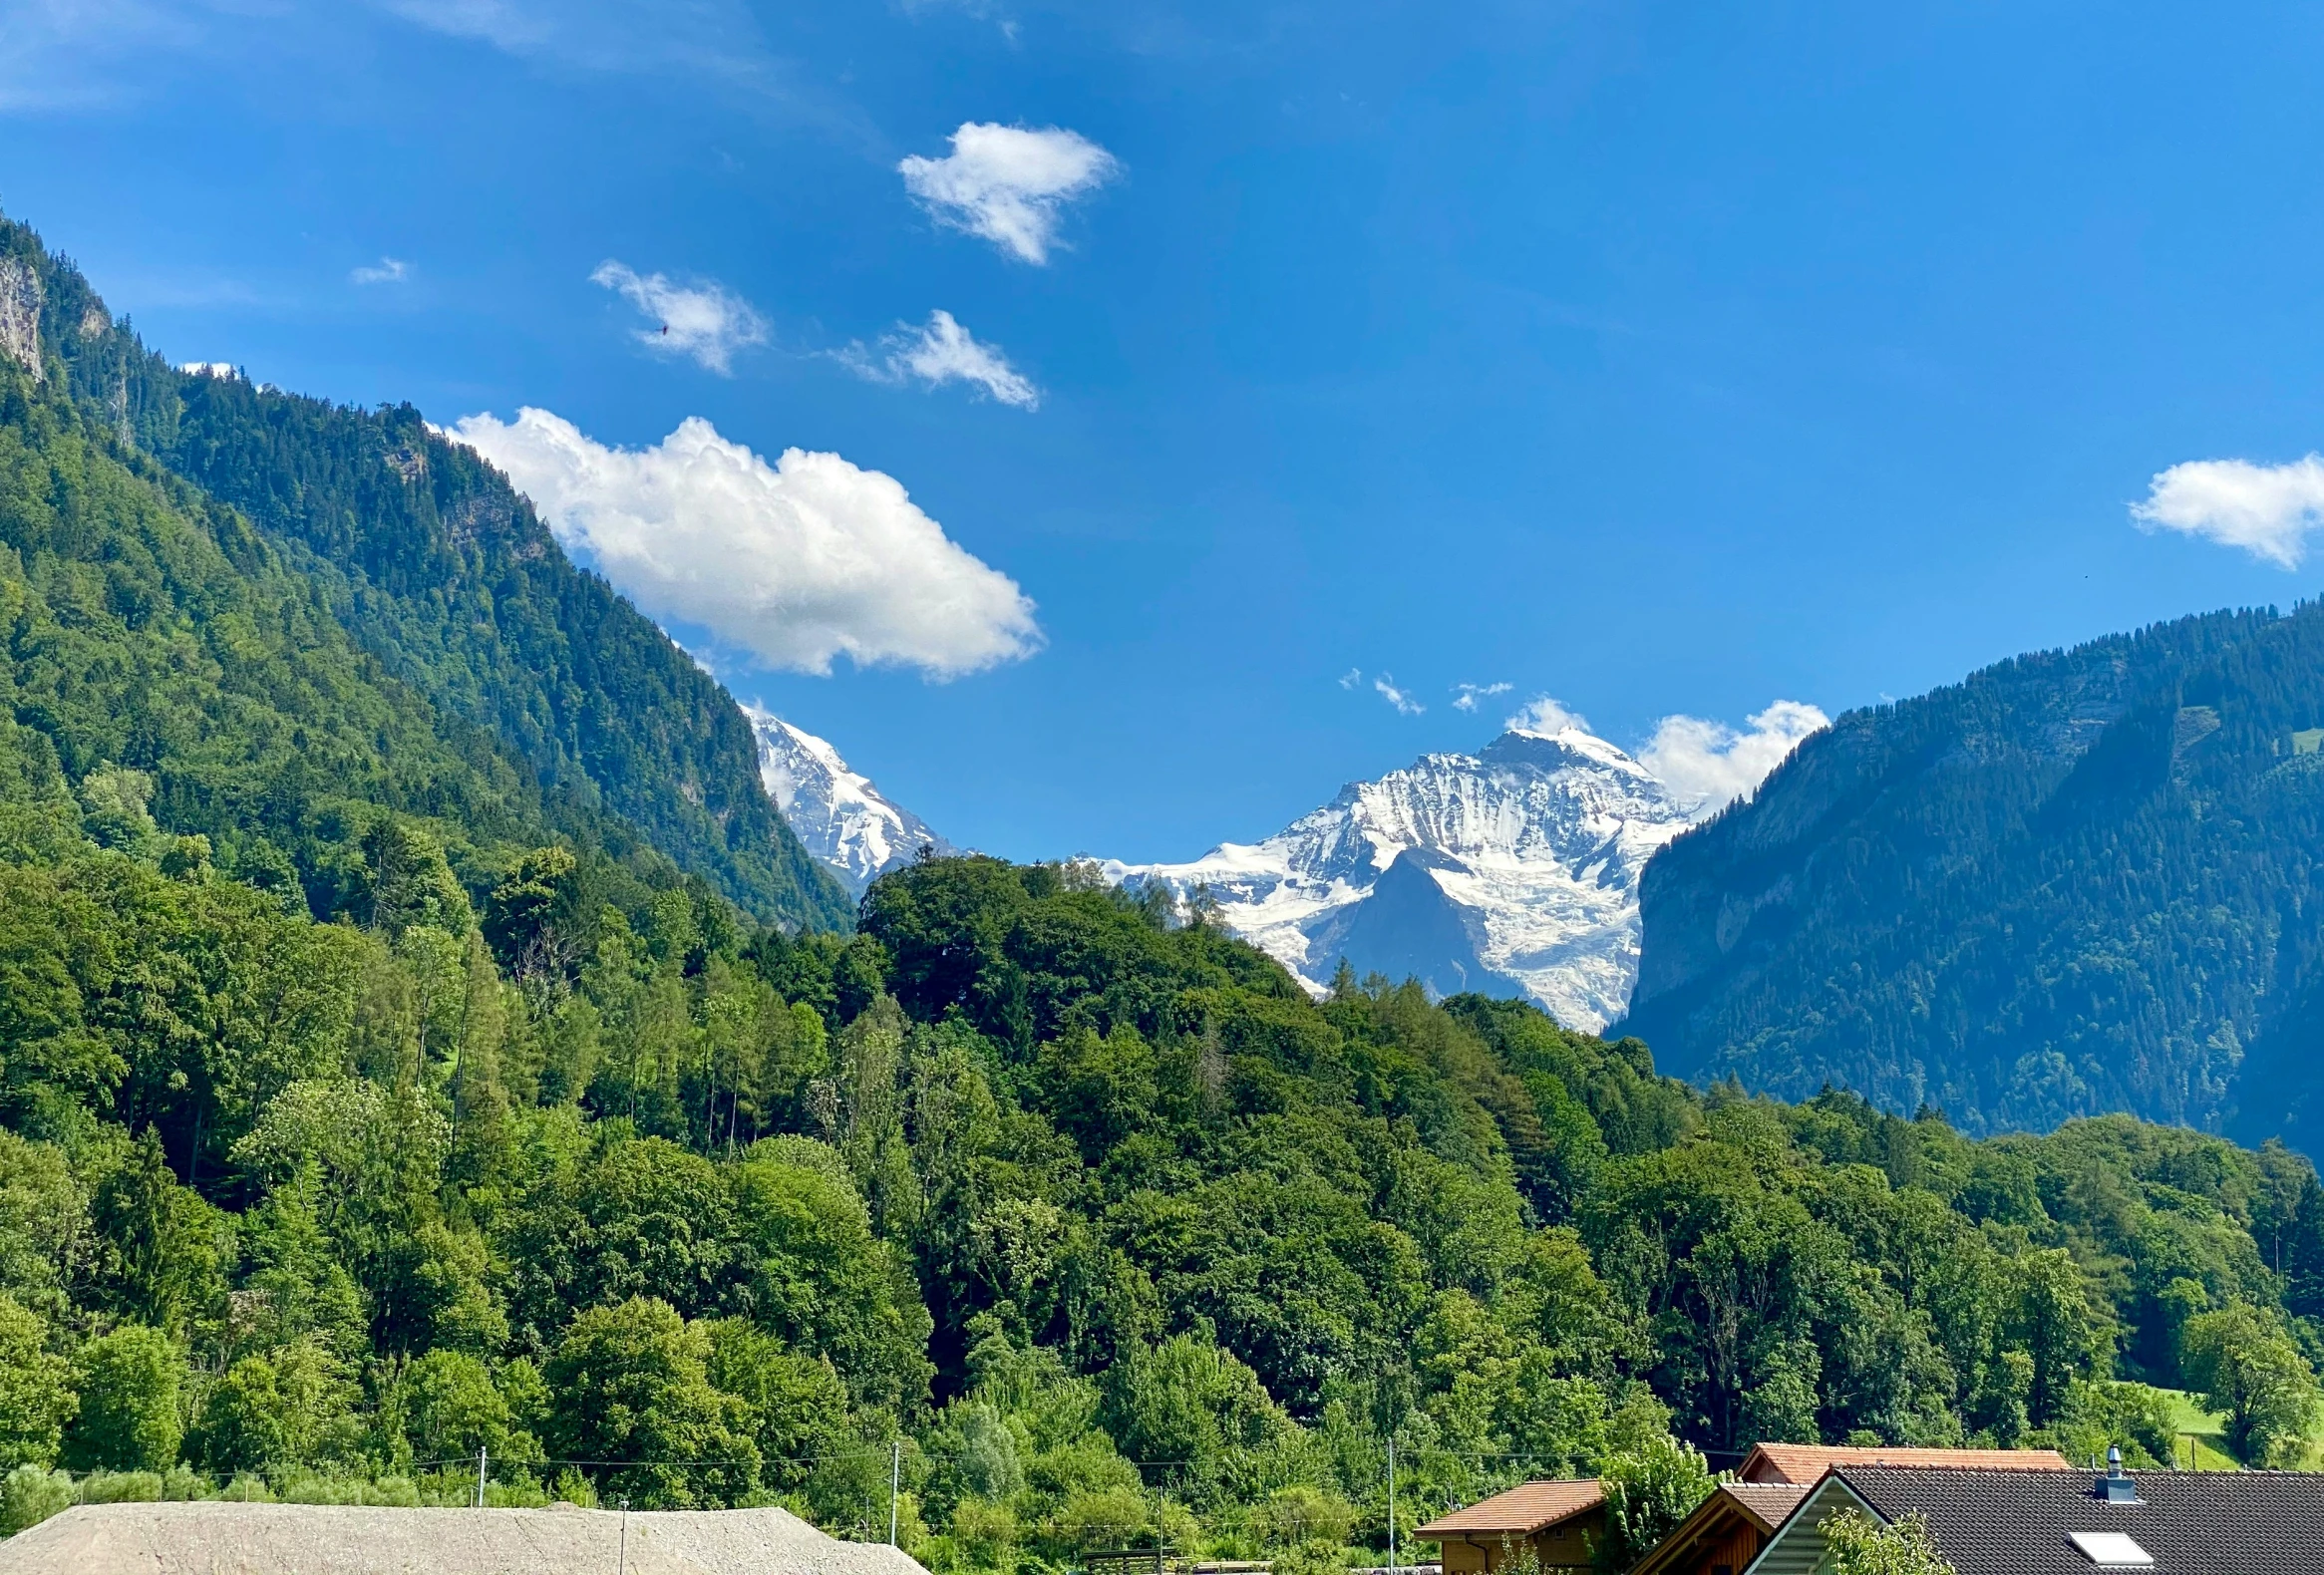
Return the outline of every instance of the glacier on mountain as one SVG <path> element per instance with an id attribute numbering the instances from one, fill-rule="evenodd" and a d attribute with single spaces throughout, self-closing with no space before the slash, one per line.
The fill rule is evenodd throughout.
<path id="1" fill-rule="evenodd" d="M 757 736 L 762 783 L 810 853 L 833 868 L 858 898 L 876 875 L 916 857 L 924 845 L 943 855 L 958 850 L 917 816 L 886 798 L 867 778 L 850 770 L 832 745 L 760 707 L 743 706 Z"/>
<path id="2" fill-rule="evenodd" d="M 1821 711 L 1778 704 L 1741 735 L 1705 723 L 1674 743 L 1668 722 L 1637 760 L 1556 706 L 1527 710 L 1477 755 L 1432 754 L 1376 780 L 1348 785 L 1335 799 L 1257 844 L 1224 843 L 1189 863 L 1101 862 L 1108 879 L 1135 888 L 1158 884 L 1275 957 L 1320 996 L 1344 957 L 1359 976 L 1416 977 L 1440 996 L 1469 991 L 1533 1000 L 1568 1028 L 1595 1032 L 1625 1012 L 1641 953 L 1637 882 L 1653 852 L 1755 783 L 1824 719 Z M 757 734 L 764 785 L 809 851 L 834 869 L 858 897 L 876 875 L 915 858 L 924 845 L 943 855 L 961 850 L 848 767 L 831 744 L 758 707 L 743 707 Z"/>
<path id="3" fill-rule="evenodd" d="M 1110 878 L 1135 887 L 1160 882 L 1182 902 L 1210 907 L 1218 920 L 1277 959 L 1320 995 L 1342 957 L 1359 973 L 1418 978 L 1440 995 L 1469 991 L 1531 998 L 1568 1028 L 1594 1032 L 1622 1014 L 1636 978 L 1640 940 L 1637 882 L 1650 854 L 1721 803 L 1676 791 L 1624 751 L 1575 726 L 1536 731 L 1513 726 L 1476 755 L 1433 754 L 1375 781 L 1351 784 L 1332 801 L 1258 844 L 1225 843 L 1187 864 L 1104 864 Z"/>

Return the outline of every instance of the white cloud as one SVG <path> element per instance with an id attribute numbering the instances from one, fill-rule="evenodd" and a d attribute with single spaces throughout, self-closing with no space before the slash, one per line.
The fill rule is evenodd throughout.
<path id="1" fill-rule="evenodd" d="M 1427 708 L 1409 693 L 1396 685 L 1391 675 L 1383 673 L 1374 678 L 1373 688 L 1395 710 L 1401 715 L 1411 716 L 1422 714 Z"/>
<path id="2" fill-rule="evenodd" d="M 1478 710 L 1481 700 L 1497 696 L 1509 691 L 1512 687 L 1508 682 L 1497 682 L 1488 685 L 1479 685 L 1465 682 L 1455 685 L 1456 697 L 1452 704 L 1456 710 L 1473 713 Z"/>
<path id="3" fill-rule="evenodd" d="M 187 362 L 179 365 L 178 371 L 186 374 L 231 380 L 240 376 L 234 364 L 223 362 Z"/>
<path id="4" fill-rule="evenodd" d="M 357 266 L 349 275 L 351 282 L 362 285 L 404 282 L 411 274 L 412 264 L 406 260 L 383 256 L 376 265 Z"/>
<path id="5" fill-rule="evenodd" d="M 1118 171 L 1121 163 L 1103 148 L 1074 132 L 1059 128 L 1035 129 L 966 122 L 951 137 L 952 154 L 940 158 L 908 157 L 897 165 L 907 189 L 940 220 L 990 240 L 1024 261 L 1043 265 L 1054 241 L 1061 205 L 1098 187 Z"/>
<path id="6" fill-rule="evenodd" d="M 2324 521 L 2324 460 L 2312 453 L 2298 462 L 2277 466 L 2259 466 L 2240 460 L 2190 462 L 2174 466 L 2153 477 L 2149 499 L 2130 508 L 2135 521 L 2145 530 L 2170 529 L 2239 548 L 2289 571 L 2305 558 L 2305 535 Z"/>
<path id="7" fill-rule="evenodd" d="M 689 286 L 678 285 L 659 272 L 642 276 L 617 260 L 607 260 L 589 275 L 592 282 L 619 292 L 657 325 L 634 333 L 639 342 L 661 353 L 690 355 L 702 367 L 725 376 L 731 373 L 731 359 L 737 350 L 767 343 L 768 326 L 764 317 L 746 300 L 712 280 Z"/>
<path id="8" fill-rule="evenodd" d="M 1528 702 L 1505 720 L 1505 728 L 1549 736 L 1568 730 L 1589 732 L 1587 719 L 1544 694 Z"/>
<path id="9" fill-rule="evenodd" d="M 1780 700 L 1750 718 L 1741 733 L 1719 722 L 1679 715 L 1664 718 L 1638 759 L 1700 816 L 1707 816 L 1754 789 L 1805 738 L 1828 725 L 1828 718 L 1816 705 Z"/>
<path id="10" fill-rule="evenodd" d="M 1361 685 L 1363 677 L 1362 671 L 1358 668 L 1352 668 L 1338 679 L 1338 686 L 1345 690 L 1354 690 Z"/>
<path id="11" fill-rule="evenodd" d="M 561 540 L 587 553 L 601 572 L 651 616 L 707 629 L 717 642 L 774 667 L 825 674 L 841 653 L 860 666 L 901 665 L 942 680 L 1027 656 L 1043 643 L 1033 604 L 1013 581 L 955 544 L 890 475 L 856 467 L 835 455 L 787 450 L 773 467 L 748 448 L 722 439 L 707 421 L 691 417 L 657 447 L 629 451 L 600 445 L 551 412 L 525 408 L 511 424 L 485 413 L 465 418 L 449 433 L 502 470 L 534 502 Z"/>
<path id="12" fill-rule="evenodd" d="M 859 343 L 835 354 L 837 359 L 860 375 L 877 382 L 900 383 L 909 376 L 933 387 L 956 381 L 976 385 L 996 401 L 1029 411 L 1039 407 L 1040 389 L 1013 368 L 998 347 L 979 341 L 947 311 L 933 310 L 926 325 L 916 329 L 904 324 L 880 342 L 885 355 L 875 362 Z"/>

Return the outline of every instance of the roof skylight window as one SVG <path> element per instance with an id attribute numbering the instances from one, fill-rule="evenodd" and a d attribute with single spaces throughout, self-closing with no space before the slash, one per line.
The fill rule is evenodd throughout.
<path id="1" fill-rule="evenodd" d="M 2098 1569 L 2152 1569 L 2156 1561 L 2131 1535 L 2117 1531 L 2077 1531 L 2068 1533 L 2070 1540 Z"/>

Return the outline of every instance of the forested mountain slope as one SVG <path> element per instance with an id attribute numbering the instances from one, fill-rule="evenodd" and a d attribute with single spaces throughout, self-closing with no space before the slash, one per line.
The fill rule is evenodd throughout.
<path id="1" fill-rule="evenodd" d="M 2072 1116 L 2109 1111 L 2315 1142 L 2306 1101 L 2324 1067 L 2309 1025 L 2324 936 L 2317 863 L 2324 841 L 2324 607 L 2307 603 L 2293 610 L 2218 613 L 2005 663 L 1919 699 L 1850 714 L 1808 742 L 1753 796 L 1660 852 L 1642 881 L 1644 937 L 1640 980 L 1623 1030 L 1647 1038 L 1672 1070 L 1799 1098 L 1830 1083 L 1907 1110 L 1931 1102 L 1969 1129 L 2046 1128 Z"/>
<path id="2" fill-rule="evenodd" d="M 424 919 L 445 936 L 423 972 L 426 991 L 453 992 L 475 901 L 517 876 L 550 831 L 534 776 L 487 731 L 444 716 L 352 641 L 315 585 L 242 518 L 154 463 L 73 390 L 56 358 L 20 360 L 20 343 L 0 347 L 0 1110 L 29 1131 L 76 1119 L 62 1090 L 150 1135 L 188 1176 L 222 1168 L 238 1120 L 301 1068 L 339 1066 L 354 1005 L 333 992 L 363 960 L 351 924 L 398 935 Z M 547 854 L 577 905 L 642 914 L 682 873 L 612 817 L 587 809 L 567 817 L 580 841 Z"/>
<path id="3" fill-rule="evenodd" d="M 703 885 L 578 931 L 569 866 L 538 856 L 491 895 L 481 928 L 455 901 L 393 904 L 352 925 L 283 913 L 217 873 L 86 844 L 0 865 L 6 955 L 19 980 L 66 978 L 96 890 L 109 966 L 173 980 L 237 959 L 198 1027 L 48 992 L 47 1039 L 5 1022 L 11 1103 L 0 1158 L 0 1511 L 17 1524 L 79 1494 L 211 1491 L 461 1501 L 485 1448 L 502 1501 L 615 1492 L 642 1505 L 782 1500 L 836 1531 L 883 1536 L 891 1446 L 899 1448 L 903 1540 L 939 1570 L 1054 1570 L 1145 1538 L 1326 1570 L 1385 1541 L 1385 1439 L 1397 1437 L 1403 1526 L 1525 1474 L 1603 1471 L 1682 1511 L 1710 1478 L 1668 1432 L 1721 1449 L 1759 1438 L 2124 1444 L 2134 1461 L 2170 1453 L 2173 1403 L 2135 1380 L 2194 1384 L 2234 1403 L 2229 1441 L 2255 1463 L 2303 1459 L 2324 1291 L 2324 1191 L 2303 1159 L 2117 1117 L 1983 1143 L 1834 1095 L 1787 1106 L 1659 1079 L 1643 1046 L 1566 1033 L 1530 1005 L 1342 979 L 1320 1004 L 1251 947 L 1107 887 L 1096 870 L 939 858 L 882 877 L 853 939 L 751 928 Z M 191 1175 L 155 1142 L 146 1092 L 186 1089 L 225 1142 Z M 510 983 L 494 958 L 549 959 Z"/>
<path id="4" fill-rule="evenodd" d="M 180 373 L 113 321 L 77 271 L 48 256 L 28 229 L 0 219 L 0 253 L 32 278 L 42 349 L 62 360 L 65 385 L 127 448 L 155 458 L 245 517 L 314 588 L 315 598 L 389 673 L 428 699 L 443 719 L 488 731 L 537 782 L 542 813 L 560 829 L 608 831 L 615 817 L 759 916 L 827 927 L 847 922 L 847 894 L 802 847 L 759 784 L 756 738 L 732 700 L 649 620 L 566 557 L 524 499 L 470 452 L 436 437 L 410 406 L 370 412 L 256 388 L 243 378 Z"/>

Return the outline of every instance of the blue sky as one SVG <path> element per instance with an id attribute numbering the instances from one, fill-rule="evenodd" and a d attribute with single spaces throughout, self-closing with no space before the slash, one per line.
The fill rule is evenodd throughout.
<path id="1" fill-rule="evenodd" d="M 551 412 L 588 451 L 652 449 L 698 417 L 728 446 L 655 451 L 588 539 L 650 558 L 660 507 L 794 511 L 734 528 L 735 579 L 701 617 L 749 621 L 750 553 L 822 506 L 854 566 L 828 595 L 829 638 L 669 618 L 736 689 L 821 734 L 951 837 L 1014 856 L 1179 857 L 1269 832 L 1354 778 L 1485 741 L 1517 702 L 1550 694 L 1628 746 L 1677 713 L 1738 725 L 1780 697 L 1838 710 L 1929 688 L 1994 659 L 2200 609 L 2307 595 L 2302 537 L 2324 505 L 2320 396 L 2324 20 L 2284 7 L 1070 5 L 991 0 L 827 6 L 437 0 L 386 4 L 0 4 L 0 205 L 39 227 L 171 359 L 228 361 L 290 389 L 361 402 L 410 399 L 438 421 Z M 1030 199 L 1038 262 L 982 207 L 915 197 L 899 164 L 950 158 L 963 125 L 1073 134 L 996 154 Z M 919 377 L 910 363 L 939 311 L 985 353 L 986 384 Z M 713 313 L 695 352 L 636 340 L 667 308 Z M 1044 206 L 1026 160 L 1081 157 L 1081 183 Z M 790 448 L 842 457 L 843 470 L 757 472 Z M 1464 712 L 1458 684 L 1511 686 Z"/>

